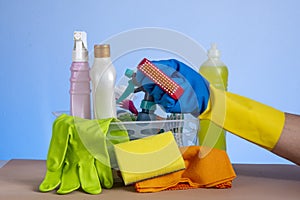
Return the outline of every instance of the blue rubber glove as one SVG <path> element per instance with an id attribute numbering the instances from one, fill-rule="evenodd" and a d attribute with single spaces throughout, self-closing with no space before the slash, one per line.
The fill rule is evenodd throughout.
<path id="1" fill-rule="evenodd" d="M 209 98 L 209 84 L 207 80 L 203 78 L 200 74 L 185 64 L 179 61 L 174 59 L 169 60 L 151 61 L 157 67 L 178 84 L 184 89 L 182 96 L 177 100 L 175 100 L 166 93 L 158 86 L 141 72 L 138 70 L 136 74 L 136 80 L 138 84 L 142 85 L 147 92 L 154 97 L 154 102 L 160 105 L 164 108 L 167 113 L 190 113 L 197 117 L 206 109 L 208 104 Z"/>

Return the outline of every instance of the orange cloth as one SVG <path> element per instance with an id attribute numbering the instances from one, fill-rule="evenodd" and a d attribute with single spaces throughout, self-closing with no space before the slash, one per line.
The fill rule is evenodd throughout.
<path id="1" fill-rule="evenodd" d="M 185 163 L 186 169 L 182 170 L 176 172 L 153 178 L 136 183 L 135 186 L 137 192 L 156 192 L 164 190 L 175 190 L 195 188 L 230 188 L 232 184 L 232 180 L 236 177 L 236 175 L 227 154 L 224 150 L 215 149 L 197 146 L 181 147 L 180 149 Z"/>

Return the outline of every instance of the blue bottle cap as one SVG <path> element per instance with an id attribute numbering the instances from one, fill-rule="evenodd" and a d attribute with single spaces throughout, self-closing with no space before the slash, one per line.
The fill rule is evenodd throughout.
<path id="1" fill-rule="evenodd" d="M 126 77 L 131 78 L 133 76 L 134 72 L 132 69 L 126 69 L 125 74 Z"/>

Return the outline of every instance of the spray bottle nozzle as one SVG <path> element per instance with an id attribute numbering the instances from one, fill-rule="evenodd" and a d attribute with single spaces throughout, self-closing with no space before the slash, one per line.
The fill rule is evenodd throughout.
<path id="1" fill-rule="evenodd" d="M 87 49 L 87 36 L 86 32 L 80 31 L 75 31 L 74 34 L 74 38 L 75 44 L 74 48 L 78 47 L 77 46 L 76 44 L 77 44 L 78 41 L 78 44 L 83 44 L 83 48 Z"/>
<path id="2" fill-rule="evenodd" d="M 73 61 L 78 61 L 76 62 L 84 61 L 88 61 L 88 57 L 87 42 L 87 36 L 86 32 L 80 31 L 75 31 L 74 34 L 74 45 L 72 57 Z"/>
<path id="3" fill-rule="evenodd" d="M 125 74 L 126 77 L 131 78 L 128 82 L 128 86 L 127 87 L 121 96 L 118 98 L 117 103 L 119 103 L 126 99 L 131 93 L 134 93 L 135 87 L 133 80 L 134 72 L 134 71 L 130 69 L 126 69 Z"/>
<path id="4" fill-rule="evenodd" d="M 134 71 L 135 70 L 130 69 L 126 69 L 125 74 L 126 77 L 131 78 L 133 77 Z"/>

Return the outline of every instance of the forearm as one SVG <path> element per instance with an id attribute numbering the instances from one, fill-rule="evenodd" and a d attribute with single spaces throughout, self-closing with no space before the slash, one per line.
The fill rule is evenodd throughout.
<path id="1" fill-rule="evenodd" d="M 291 161 L 297 164 L 298 165 L 300 165 L 300 116 L 298 115 L 291 114 L 287 113 L 285 113 L 285 123 L 280 137 L 276 145 L 272 151 L 274 153 Z"/>

